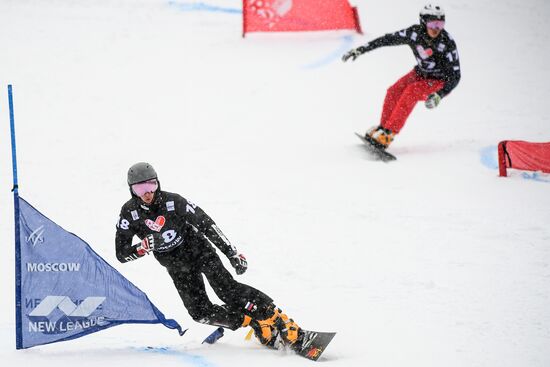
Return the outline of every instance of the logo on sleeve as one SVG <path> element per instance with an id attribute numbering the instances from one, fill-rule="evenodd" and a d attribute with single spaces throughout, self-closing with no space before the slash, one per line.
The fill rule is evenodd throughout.
<path id="1" fill-rule="evenodd" d="M 175 209 L 175 205 L 174 201 L 167 201 L 166 204 L 167 211 L 174 211 Z"/>
<path id="2" fill-rule="evenodd" d="M 430 48 L 424 49 L 421 45 L 417 45 L 417 47 L 416 48 L 418 52 L 420 57 L 424 60 L 428 58 L 433 55 L 433 50 Z"/>
<path id="3" fill-rule="evenodd" d="M 152 230 L 158 232 L 162 229 L 165 223 L 165 217 L 163 216 L 158 216 L 154 222 L 152 220 L 148 219 L 145 220 L 145 224 Z"/>

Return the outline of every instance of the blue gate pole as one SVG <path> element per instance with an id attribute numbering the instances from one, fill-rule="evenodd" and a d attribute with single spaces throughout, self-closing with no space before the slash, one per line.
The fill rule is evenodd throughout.
<path id="1" fill-rule="evenodd" d="M 8 96 L 10 121 L 12 156 L 13 176 L 13 186 L 12 190 L 14 195 L 14 212 L 15 234 L 15 255 L 16 303 L 16 349 L 22 349 L 22 319 L 21 296 L 21 255 L 20 232 L 20 213 L 18 187 L 17 163 L 16 154 L 15 127 L 13 101 L 12 87 L 11 83 L 8 87 Z"/>

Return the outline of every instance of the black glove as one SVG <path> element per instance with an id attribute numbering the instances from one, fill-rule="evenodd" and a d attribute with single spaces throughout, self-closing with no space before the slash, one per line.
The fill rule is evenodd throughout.
<path id="1" fill-rule="evenodd" d="M 363 54 L 367 52 L 367 51 L 366 47 L 362 46 L 360 46 L 356 48 L 349 51 L 345 54 L 342 57 L 342 61 L 345 62 L 349 59 L 352 58 L 352 61 L 355 61 L 356 58 Z"/>
<path id="2" fill-rule="evenodd" d="M 244 273 L 247 269 L 247 261 L 244 255 L 242 254 L 237 254 L 229 258 L 229 260 L 231 264 L 234 268 L 237 274 L 240 275 Z"/>
<path id="3" fill-rule="evenodd" d="M 138 246 L 137 248 L 137 252 L 139 256 L 143 256 L 147 254 L 151 251 L 153 251 L 156 244 L 155 242 L 155 238 L 153 234 L 149 234 L 144 238 Z"/>
<path id="4" fill-rule="evenodd" d="M 425 102 L 425 104 L 426 108 L 431 109 L 437 107 L 441 100 L 441 98 L 437 93 L 434 93 L 430 94 Z"/>

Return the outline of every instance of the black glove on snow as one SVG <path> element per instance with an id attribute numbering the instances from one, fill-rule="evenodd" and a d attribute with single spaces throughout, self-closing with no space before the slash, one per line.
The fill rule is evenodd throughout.
<path id="1" fill-rule="evenodd" d="M 229 260 L 231 264 L 234 268 L 237 274 L 240 275 L 244 273 L 247 269 L 247 261 L 244 255 L 240 254 L 237 254 L 229 258 Z"/>

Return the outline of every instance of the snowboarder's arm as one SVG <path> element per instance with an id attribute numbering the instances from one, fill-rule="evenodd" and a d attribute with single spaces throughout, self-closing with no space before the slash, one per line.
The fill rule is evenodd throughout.
<path id="1" fill-rule="evenodd" d="M 447 63 L 445 68 L 444 87 L 436 93 L 442 98 L 449 94 L 458 84 L 460 80 L 461 76 L 459 58 L 458 53 L 455 42 L 451 40 L 450 46 L 451 46 L 446 54 Z"/>
<path id="2" fill-rule="evenodd" d="M 233 257 L 237 254 L 237 250 L 229 241 L 215 223 L 201 208 L 181 197 L 176 201 L 176 209 L 179 215 L 181 213 L 185 218 L 186 222 L 202 234 L 223 253 L 229 258 Z"/>
<path id="3" fill-rule="evenodd" d="M 119 261 L 123 263 L 137 259 L 145 254 L 139 254 L 138 247 L 132 245 L 132 241 L 134 236 L 134 233 L 131 227 L 131 222 L 123 215 L 124 211 L 122 211 L 116 226 L 115 247 L 116 252 L 116 256 Z"/>
<path id="4" fill-rule="evenodd" d="M 371 51 L 380 47 L 389 46 L 395 46 L 400 45 L 409 44 L 415 40 L 418 35 L 414 29 L 415 25 L 408 28 L 394 33 L 387 34 L 381 37 L 375 39 L 363 45 L 356 48 L 352 49 L 342 56 L 342 61 L 345 62 L 350 59 L 353 61 L 361 55 L 367 52 Z"/>
<path id="5" fill-rule="evenodd" d="M 398 31 L 394 33 L 390 33 L 375 39 L 359 47 L 363 49 L 363 53 L 368 52 L 381 47 L 390 46 L 395 46 L 408 44 L 412 42 L 416 36 L 414 32 L 413 27 L 411 27 Z"/>

